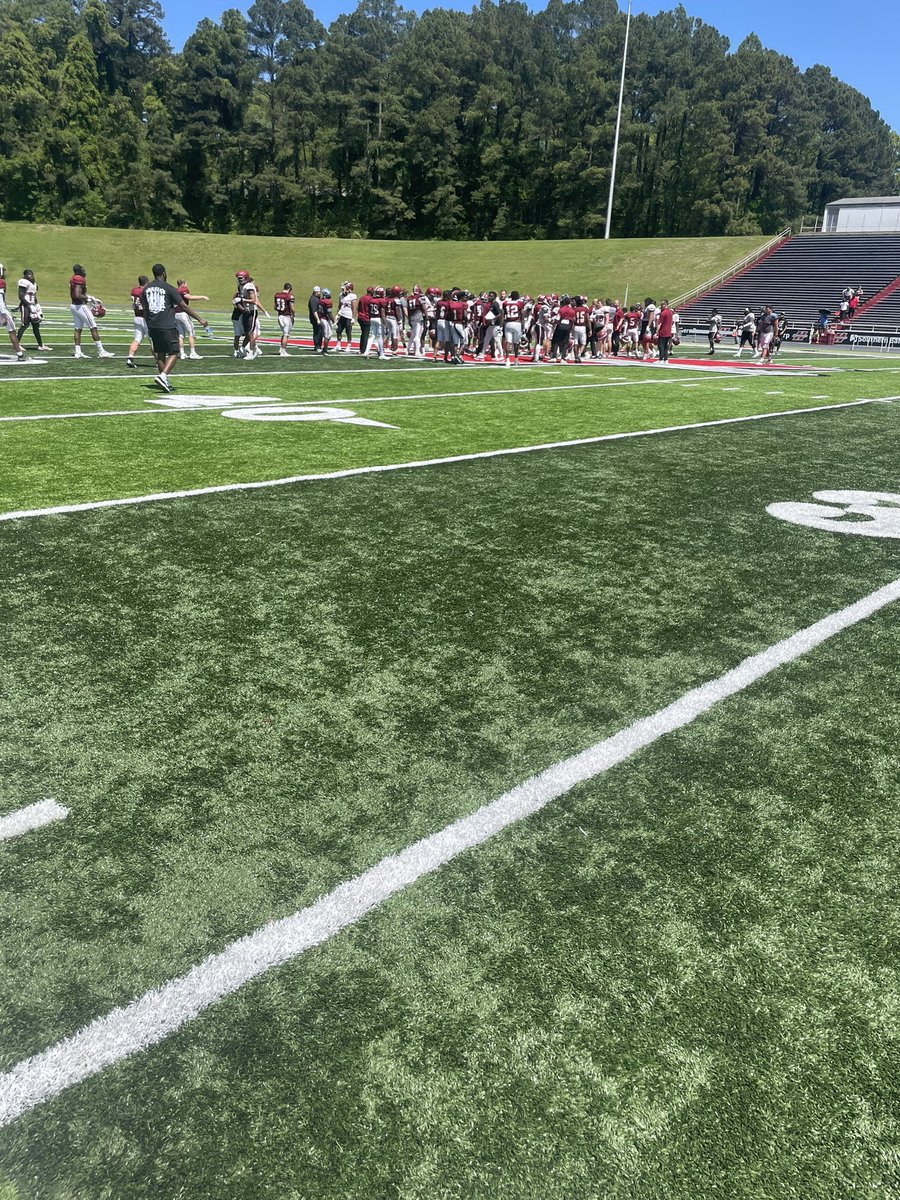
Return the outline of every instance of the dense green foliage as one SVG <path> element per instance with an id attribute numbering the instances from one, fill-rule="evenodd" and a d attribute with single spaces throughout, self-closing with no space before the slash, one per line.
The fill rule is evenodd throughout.
<path id="1" fill-rule="evenodd" d="M 204 18 L 176 55 L 162 33 L 160 0 L 0 0 L 0 64 L 5 79 L 16 81 L 0 117 L 0 148 L 6 167 L 0 214 L 4 219 L 224 232 L 429 238 L 591 237 L 603 232 L 625 21 L 614 0 L 554 0 L 534 14 L 519 0 L 483 1 L 468 14 L 435 8 L 417 17 L 391 0 L 365 0 L 326 29 L 302 0 L 256 0 L 246 16 L 228 9 L 218 24 Z M 804 72 L 750 35 L 732 54 L 727 38 L 680 8 L 633 20 L 615 231 L 630 236 L 768 233 L 844 193 L 892 191 L 896 140 L 865 97 L 818 65 Z"/>

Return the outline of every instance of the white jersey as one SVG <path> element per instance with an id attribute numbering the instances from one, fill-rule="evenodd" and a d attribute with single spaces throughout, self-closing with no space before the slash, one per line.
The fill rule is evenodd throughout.
<path id="1" fill-rule="evenodd" d="M 352 291 L 341 295 L 339 302 L 338 315 L 341 318 L 352 319 L 353 313 L 352 305 L 359 298 Z"/>
<path id="2" fill-rule="evenodd" d="M 36 302 L 37 285 L 24 277 L 18 280 L 19 293 L 25 303 L 30 307 L 34 306 Z"/>

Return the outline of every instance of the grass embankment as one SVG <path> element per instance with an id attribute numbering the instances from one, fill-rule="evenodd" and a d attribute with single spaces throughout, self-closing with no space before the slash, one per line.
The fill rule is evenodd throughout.
<path id="1" fill-rule="evenodd" d="M 358 291 L 375 282 L 410 286 L 414 283 L 505 288 L 535 293 L 564 288 L 598 294 L 635 297 L 677 295 L 725 270 L 764 242 L 762 237 L 601 240 L 462 242 L 418 242 L 292 238 L 87 228 L 0 222 L 0 256 L 13 283 L 25 267 L 35 270 L 44 303 L 68 301 L 67 280 L 76 261 L 87 267 L 90 289 L 108 304 L 123 303 L 140 272 L 147 272 L 155 261 L 165 262 L 171 279 L 184 275 L 196 292 L 207 294 L 220 308 L 229 304 L 235 269 L 247 268 L 259 282 L 265 299 L 288 279 L 299 297 L 308 294 L 315 283 L 336 289 L 345 278 L 353 279 Z"/>

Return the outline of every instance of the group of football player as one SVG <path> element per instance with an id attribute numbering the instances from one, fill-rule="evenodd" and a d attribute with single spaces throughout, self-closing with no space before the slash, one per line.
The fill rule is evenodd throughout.
<path id="1" fill-rule="evenodd" d="M 395 355 L 424 358 L 429 350 L 437 362 L 461 363 L 465 354 L 478 362 L 490 360 L 514 366 L 523 358 L 536 362 L 575 362 L 621 354 L 636 358 L 667 361 L 669 346 L 678 343 L 678 316 L 664 300 L 659 306 L 651 299 L 626 309 L 616 300 L 552 293 L 533 296 L 503 290 L 474 293 L 462 288 L 369 286 L 359 298 L 348 280 L 341 286 L 335 326 L 333 303 L 329 290 L 315 287 L 308 303 L 315 353 L 328 354 L 334 330 L 335 349 L 351 352 L 354 321 L 359 327 L 358 354 L 382 359 Z M 288 283 L 274 298 L 281 330 L 280 354 L 285 354 L 295 318 L 295 298 Z M 241 314 L 236 309 L 232 316 L 237 321 Z"/>
<path id="2" fill-rule="evenodd" d="M 314 287 L 308 300 L 308 312 L 313 334 L 313 351 L 324 355 L 335 349 L 386 359 L 397 354 L 424 359 L 429 352 L 436 362 L 461 363 L 465 355 L 476 362 L 491 361 L 513 367 L 521 361 L 571 363 L 611 356 L 667 361 L 670 345 L 678 345 L 678 316 L 664 300 L 659 306 L 651 298 L 626 308 L 618 301 L 564 293 L 530 295 L 511 290 L 472 292 L 463 288 L 370 286 L 358 297 L 350 280 L 344 282 L 335 301 L 328 288 Z M 262 355 L 260 318 L 269 316 L 252 275 L 245 269 L 236 271 L 231 313 L 234 357 L 250 361 Z M 17 327 L 5 299 L 5 272 L 0 264 L 0 328 L 6 327 L 18 358 L 25 357 L 20 338 L 31 328 L 39 349 L 50 349 L 41 337 L 41 314 L 33 272 L 25 271 L 18 285 L 21 324 Z M 83 358 L 82 331 L 87 328 L 100 358 L 114 357 L 103 346 L 96 320 L 104 311 L 99 300 L 89 294 L 84 266 L 75 264 L 69 285 L 76 358 Z M 178 305 L 164 319 L 176 325 L 178 358 L 200 360 L 194 340 L 194 322 L 199 316 L 190 306 L 209 297 L 192 292 L 183 278 L 177 280 Z M 280 332 L 278 355 L 288 356 L 296 319 L 296 299 L 289 281 L 274 296 L 273 306 Z M 134 369 L 137 350 L 148 334 L 147 276 L 141 275 L 130 296 L 135 328 L 125 365 Z M 358 325 L 358 343 L 353 347 L 354 325 Z"/>

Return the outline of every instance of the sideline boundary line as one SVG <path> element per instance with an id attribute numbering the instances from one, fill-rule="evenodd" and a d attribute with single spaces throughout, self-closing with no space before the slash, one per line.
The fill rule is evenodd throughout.
<path id="1" fill-rule="evenodd" d="M 0 1077 L 0 1126 L 102 1070 L 159 1042 L 252 980 L 322 944 L 428 874 L 536 812 L 585 781 L 592 780 L 668 734 L 685 727 L 719 703 L 900 598 L 899 577 L 866 596 L 751 656 L 721 675 L 685 692 L 676 700 L 584 750 L 549 767 L 465 817 L 391 855 L 294 914 L 271 922 L 230 944 L 180 976 L 89 1023 L 72 1036 L 19 1063 Z"/>
<path id="2" fill-rule="evenodd" d="M 886 404 L 900 400 L 899 396 L 860 399 L 856 401 L 733 417 L 646 430 L 631 431 L 518 447 L 506 448 L 392 464 L 371 465 L 315 474 L 304 474 L 270 480 L 223 484 L 182 490 L 0 513 L 0 522 L 53 515 L 59 515 L 107 508 L 173 500 L 238 491 L 250 491 L 301 483 L 321 482 L 369 474 L 376 474 L 550 450 L 597 444 L 607 442 L 789 416 L 831 411 L 871 404 Z"/>

